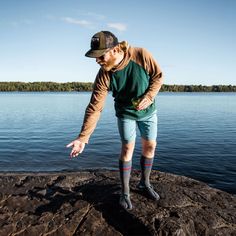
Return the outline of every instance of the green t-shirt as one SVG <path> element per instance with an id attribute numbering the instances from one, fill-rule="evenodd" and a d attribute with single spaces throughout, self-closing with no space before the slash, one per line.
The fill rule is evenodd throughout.
<path id="1" fill-rule="evenodd" d="M 150 78 L 147 72 L 143 67 L 131 60 L 130 60 L 126 67 L 120 70 L 115 71 L 111 75 L 110 87 L 112 94 L 114 98 L 116 115 L 118 117 L 124 118 L 137 119 L 142 118 L 152 113 L 156 110 L 155 101 L 147 108 L 139 111 L 135 109 L 135 107 L 132 102 L 132 99 L 137 99 L 143 96 L 148 88 L 149 84 L 149 80 Z"/>

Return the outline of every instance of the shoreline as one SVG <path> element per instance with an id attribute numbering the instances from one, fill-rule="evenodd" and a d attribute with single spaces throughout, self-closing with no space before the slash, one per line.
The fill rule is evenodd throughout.
<path id="1" fill-rule="evenodd" d="M 92 168 L 85 168 L 70 170 L 71 169 L 58 170 L 50 171 L 52 170 L 46 171 L 0 171 L 0 177 L 6 175 L 6 176 L 17 175 L 33 175 L 37 176 L 44 175 L 56 175 L 73 174 L 83 172 L 101 172 L 105 171 L 116 172 L 119 170 L 117 168 L 113 168 L 105 167 L 101 168 L 101 167 L 94 168 L 90 167 Z M 222 188 L 222 189 L 208 182 L 203 180 L 203 179 L 188 175 L 184 175 L 176 173 L 174 173 L 166 171 L 161 171 L 157 169 L 153 169 L 152 171 L 164 173 L 167 173 L 171 175 L 183 177 L 191 179 L 195 181 L 201 182 L 201 183 L 205 184 L 211 188 L 219 190 L 225 192 L 234 196 L 236 196 L 236 193 L 233 188 L 232 190 L 230 189 L 226 190 Z M 141 170 L 138 167 L 137 169 L 133 168 L 132 171 L 137 172 Z"/>
<path id="2" fill-rule="evenodd" d="M 119 170 L 116 168 L 111 168 L 107 167 L 99 168 L 101 167 L 94 168 L 89 168 L 73 169 L 71 170 L 69 169 L 49 171 L 0 171 L 0 177 L 3 176 L 15 176 L 17 175 L 22 176 L 26 175 L 29 176 L 33 176 L 58 175 L 73 174 L 78 173 L 76 174 L 83 172 L 104 172 L 102 171 L 108 172 L 106 171 L 112 172 L 116 172 Z M 235 193 L 234 188 L 230 189 L 219 188 L 213 184 L 209 183 L 201 178 L 197 179 L 199 178 L 192 176 L 188 175 L 184 175 L 172 172 L 165 171 L 161 171 L 157 169 L 153 169 L 152 171 L 158 172 L 165 173 L 176 176 L 188 178 L 194 181 L 197 181 L 201 183 L 205 184 L 211 188 L 221 191 L 225 192 L 234 196 L 236 196 L 236 191 Z M 141 171 L 138 167 L 137 169 L 133 168 L 132 171 L 137 172 Z"/>

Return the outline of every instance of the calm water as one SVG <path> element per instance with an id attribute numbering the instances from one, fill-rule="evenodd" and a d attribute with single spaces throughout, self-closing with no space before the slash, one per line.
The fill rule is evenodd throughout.
<path id="1" fill-rule="evenodd" d="M 80 158 L 71 160 L 68 157 L 70 150 L 65 148 L 66 144 L 73 140 L 79 132 L 85 110 L 90 97 L 90 93 L 19 93 L 0 93 L 0 171 L 49 171 L 76 170 L 88 168 L 106 168 L 117 169 L 120 144 L 114 113 L 112 96 L 109 95 L 99 123 L 89 143 Z M 235 194 L 236 188 L 236 93 L 161 93 L 157 100 L 159 118 L 158 139 L 158 147 L 154 164 L 154 169 L 187 176 L 206 182 L 210 185 Z M 139 168 L 140 140 L 138 135 L 133 161 L 133 168 Z"/>

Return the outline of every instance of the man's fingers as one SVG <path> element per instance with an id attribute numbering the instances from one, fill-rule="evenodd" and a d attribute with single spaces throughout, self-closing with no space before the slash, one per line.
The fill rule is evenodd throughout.
<path id="1" fill-rule="evenodd" d="M 147 106 L 147 105 L 146 101 L 142 101 L 138 106 L 138 108 L 137 106 L 138 110 L 141 110 L 146 108 Z"/>
<path id="2" fill-rule="evenodd" d="M 152 102 L 153 101 L 148 100 L 150 99 L 145 98 L 142 100 L 141 101 L 138 106 L 137 109 L 138 110 L 142 110 L 147 108 Z"/>
<path id="3" fill-rule="evenodd" d="M 79 154 L 77 151 L 73 150 L 72 150 L 70 154 L 71 159 L 72 158 L 78 156 Z"/>
<path id="4" fill-rule="evenodd" d="M 84 147 L 74 147 L 71 152 L 70 155 L 70 157 L 76 157 L 81 153 L 83 152 Z"/>

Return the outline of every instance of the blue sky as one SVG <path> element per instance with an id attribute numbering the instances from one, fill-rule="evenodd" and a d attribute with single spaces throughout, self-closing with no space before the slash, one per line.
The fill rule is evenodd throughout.
<path id="1" fill-rule="evenodd" d="M 120 1 L 70 0 L 0 0 L 0 81 L 21 81 L 25 82 L 42 81 L 69 82 L 73 81 L 88 82 L 93 82 L 99 67 L 93 59 L 83 56 L 89 48 L 91 36 L 101 30 L 108 30 L 117 35 L 119 41 L 126 40 L 133 46 L 143 47 L 150 51 L 160 65 L 165 76 L 165 84 L 199 84 L 206 85 L 227 84 L 236 85 L 235 69 L 236 65 L 236 1 L 232 0 L 174 0 Z"/>

